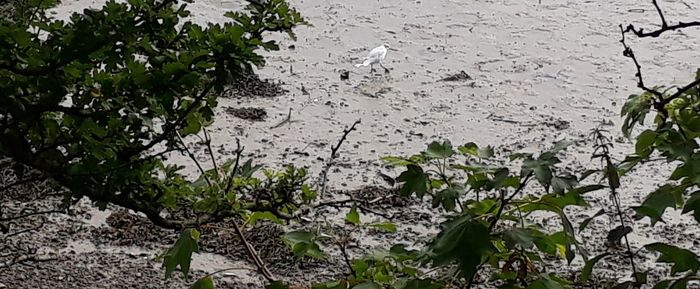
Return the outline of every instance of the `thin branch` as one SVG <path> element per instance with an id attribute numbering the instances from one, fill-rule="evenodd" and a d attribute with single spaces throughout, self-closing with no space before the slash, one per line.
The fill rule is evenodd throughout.
<path id="1" fill-rule="evenodd" d="M 289 109 L 287 118 L 283 120 L 277 124 L 269 128 L 272 129 L 278 128 L 287 123 L 289 123 L 293 122 L 291 119 L 292 108 L 290 107 Z"/>
<path id="2" fill-rule="evenodd" d="M 624 32 L 631 32 L 637 36 L 641 38 L 650 37 L 654 37 L 654 38 L 658 37 L 663 33 L 667 31 L 671 31 L 689 27 L 700 26 L 700 21 L 695 21 L 691 22 L 680 22 L 675 25 L 667 26 L 663 28 L 649 32 L 644 32 L 644 29 L 642 28 L 637 29 L 631 24 L 627 26 Z"/>
<path id="3" fill-rule="evenodd" d="M 159 143 L 167 139 L 172 132 L 177 130 L 178 128 L 187 117 L 199 104 L 209 93 L 214 86 L 213 82 L 206 85 L 199 95 L 195 97 L 194 101 L 190 105 L 174 122 L 169 123 L 160 135 L 151 140 L 148 144 L 142 146 L 138 146 L 124 151 L 122 157 L 129 158 L 138 154 L 142 152 L 150 149 Z"/>
<path id="4" fill-rule="evenodd" d="M 356 277 L 356 273 L 352 265 L 349 255 L 347 251 L 347 247 L 349 240 L 349 235 L 353 232 L 349 232 L 343 239 L 342 241 L 340 240 L 336 241 L 336 245 L 337 244 L 345 262 L 350 272 L 353 277 Z"/>
<path id="5" fill-rule="evenodd" d="M 54 258 L 41 258 L 37 255 L 22 255 L 17 257 L 12 259 L 12 260 L 0 263 L 0 269 L 4 269 L 14 265 L 16 264 L 28 262 L 44 262 L 56 260 L 58 259 Z"/>
<path id="6" fill-rule="evenodd" d="M 623 32 L 624 33 L 631 32 L 637 36 L 641 38 L 648 37 L 659 37 L 663 33 L 667 31 L 671 31 L 694 26 L 700 26 L 700 21 L 686 22 L 688 23 L 680 22 L 674 25 L 669 25 L 661 9 L 656 0 L 651 0 L 661 20 L 661 28 L 650 32 L 644 32 L 643 28 L 636 29 L 631 23 Z"/>
<path id="7" fill-rule="evenodd" d="M 657 0 L 652 0 L 652 2 L 656 9 L 661 19 L 662 23 L 662 28 L 667 28 L 668 26 L 667 22 L 663 13 L 660 7 L 657 2 Z"/>
<path id="8" fill-rule="evenodd" d="M 234 177 L 237 173 L 238 168 L 241 155 L 243 151 L 244 147 L 241 147 L 240 142 L 240 141 L 237 137 L 236 141 L 237 147 L 235 151 L 236 156 L 234 164 L 234 166 L 229 177 L 227 185 L 225 190 L 223 191 L 226 195 L 230 190 L 232 186 Z"/>
<path id="9" fill-rule="evenodd" d="M 50 210 L 48 211 L 39 211 L 20 215 L 9 217 L 4 218 L 0 218 L 0 221 L 10 221 L 24 218 L 32 216 L 49 214 L 56 213 L 65 213 L 65 211 L 63 210 Z"/>
<path id="10" fill-rule="evenodd" d="M 214 168 L 217 174 L 217 180 L 220 179 L 220 173 L 212 148 L 211 143 L 211 139 L 208 134 L 206 128 L 203 127 L 202 129 L 205 137 L 205 143 L 208 149 L 212 162 Z"/>
<path id="11" fill-rule="evenodd" d="M 621 36 L 622 36 L 620 42 L 624 48 L 623 54 L 624 56 L 632 59 L 634 64 L 636 68 L 636 73 L 635 75 L 638 80 L 636 85 L 646 91 L 651 93 L 659 98 L 659 101 L 664 101 L 663 94 L 653 89 L 647 87 L 644 82 L 641 69 L 641 66 L 635 55 L 634 51 L 626 43 L 625 32 L 620 24 Z"/>
<path id="12" fill-rule="evenodd" d="M 700 79 L 696 79 L 696 80 L 687 85 L 683 87 L 678 89 L 675 93 L 660 103 L 663 105 L 670 103 L 670 101 L 679 97 L 683 95 L 683 94 L 697 86 L 700 86 Z"/>
<path id="13" fill-rule="evenodd" d="M 349 129 L 345 129 L 343 135 L 335 147 L 332 147 L 331 155 L 331 159 L 333 159 L 337 156 L 337 152 L 342 144 L 346 139 L 349 133 L 356 130 L 356 125 L 361 123 L 361 120 L 357 119 L 359 120 L 355 121 Z"/>
<path id="14" fill-rule="evenodd" d="M 233 267 L 229 268 L 226 268 L 215 271 L 207 274 L 199 278 L 197 282 L 204 279 L 223 272 L 237 270 L 242 270 L 253 271 L 255 270 L 251 268 L 239 267 Z"/>
<path id="15" fill-rule="evenodd" d="M 393 216 L 389 214 L 376 211 L 367 207 L 367 205 L 370 205 L 385 199 L 384 197 L 375 199 L 370 201 L 357 200 L 351 197 L 348 199 L 340 200 L 324 202 L 319 203 L 313 206 L 314 209 L 319 209 L 325 207 L 330 207 L 338 209 L 343 208 L 349 208 L 353 206 L 353 205 L 365 213 L 370 213 L 384 218 L 389 220 L 393 219 Z"/>
<path id="16" fill-rule="evenodd" d="M 600 158 L 603 163 L 606 172 L 614 171 L 612 172 L 617 173 L 617 169 L 613 164 L 609 149 L 611 145 L 607 136 L 605 136 L 601 130 L 597 129 L 593 132 L 594 142 L 594 152 L 595 154 L 593 158 Z M 617 187 L 610 181 L 609 188 L 612 195 L 613 202 L 619 218 L 622 228 L 627 228 L 622 211 L 618 194 Z M 637 270 L 634 258 L 634 254 L 632 251 L 627 234 L 623 234 L 630 263 L 636 283 L 636 288 L 640 287 L 641 283 L 637 274 Z M 610 175 L 606 173 L 605 176 L 610 180 Z"/>
<path id="17" fill-rule="evenodd" d="M 179 132 L 176 131 L 176 134 L 183 147 L 185 151 L 188 155 L 194 162 L 200 171 L 202 175 L 202 177 L 204 177 L 206 181 L 210 188 L 212 184 L 207 175 L 205 171 L 197 159 L 195 155 L 191 152 L 182 138 Z"/>
<path id="18" fill-rule="evenodd" d="M 324 196 L 326 191 L 327 177 L 328 173 L 333 164 L 334 159 L 337 157 L 337 153 L 340 147 L 347 138 L 349 133 L 356 130 L 356 126 L 361 123 L 360 119 L 356 120 L 348 129 L 345 129 L 343 135 L 335 146 L 331 147 L 331 155 L 329 160 L 327 164 L 322 173 L 321 190 L 320 196 Z"/>
<path id="19" fill-rule="evenodd" d="M 2 240 L 6 240 L 11 237 L 19 235 L 33 231 L 39 230 L 40 229 L 44 226 L 46 222 L 45 218 L 41 218 L 41 223 L 36 226 L 32 227 L 22 230 L 8 234 L 4 235 L 2 239 Z"/>
<path id="20" fill-rule="evenodd" d="M 514 192 L 514 193 L 507 197 L 505 197 L 505 192 L 502 196 L 501 200 L 501 204 L 497 212 L 489 226 L 489 231 L 492 231 L 495 226 L 500 219 L 502 213 L 504 209 L 512 199 L 522 191 L 525 187 L 533 175 L 533 172 L 530 172 L 522 181 Z"/>
<path id="21" fill-rule="evenodd" d="M 248 242 L 240 228 L 237 223 L 233 219 L 233 226 L 237 235 L 245 246 L 246 250 L 250 257 L 251 257 L 263 276 L 269 281 L 271 282 L 276 280 L 272 274 L 266 266 L 252 245 Z"/>
<path id="22" fill-rule="evenodd" d="M 43 180 L 47 178 L 46 176 L 35 176 L 37 177 L 26 178 L 28 179 L 19 180 L 4 186 L 0 187 L 0 192 L 3 192 L 8 189 L 13 187 L 31 182 Z"/>

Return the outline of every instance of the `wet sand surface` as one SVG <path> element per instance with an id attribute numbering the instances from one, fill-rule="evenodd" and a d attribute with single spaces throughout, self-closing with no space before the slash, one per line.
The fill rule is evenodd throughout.
<path id="1" fill-rule="evenodd" d="M 481 145 L 499 145 L 514 150 L 536 151 L 559 139 L 584 137 L 602 121 L 612 121 L 610 128 L 616 138 L 616 157 L 620 159 L 633 147 L 620 136 L 620 108 L 629 94 L 637 92 L 632 61 L 622 56 L 619 25 L 631 23 L 649 29 L 655 28 L 658 18 L 650 1 L 444 1 L 306 1 L 290 1 L 312 25 L 297 28 L 297 41 L 275 35 L 271 37 L 280 40 L 281 51 L 265 53 L 269 63 L 257 72 L 264 79 L 283 82 L 284 92 L 277 96 L 234 96 L 220 98 L 216 121 L 210 129 L 215 147 L 221 160 L 233 157 L 237 138 L 257 161 L 277 168 L 290 164 L 306 166 L 316 178 L 330 157 L 330 151 L 347 127 L 359 118 L 358 130 L 349 135 L 329 176 L 329 187 L 338 191 L 385 185 L 376 172 L 397 176 L 398 172 L 383 167 L 379 157 L 390 155 L 406 155 L 418 152 L 433 140 L 448 139 L 457 144 L 473 141 Z M 54 288 L 72 288 L 69 282 L 56 276 L 78 276 L 72 264 L 87 263 L 102 269 L 120 263 L 123 270 L 110 269 L 109 277 L 135 281 L 162 282 L 162 271 L 152 259 L 166 245 L 152 240 L 135 246 L 146 258 L 131 258 L 114 250 L 125 246 L 84 236 L 99 227 L 118 229 L 107 224 L 83 226 L 71 241 L 89 249 L 66 251 L 67 242 L 48 243 L 48 250 L 58 251 L 64 260 L 45 266 L 62 269 L 60 275 L 36 269 L 35 284 L 49 284 Z M 628 40 L 642 63 L 648 85 L 686 84 L 700 64 L 700 29 L 664 34 L 660 39 Z M 668 223 L 651 228 L 647 219 L 630 235 L 634 246 L 667 239 L 695 252 L 700 252 L 698 225 L 685 226 L 692 218 L 667 211 Z M 396 236 L 374 235 L 362 237 L 362 248 L 399 240 L 411 243 L 434 230 L 428 208 L 414 204 L 399 211 L 399 232 Z M 659 172 L 670 172 L 667 165 L 658 162 L 623 179 L 622 203 L 629 206 L 639 204 L 645 194 L 659 185 Z M 225 21 L 224 10 L 241 8 L 238 1 L 198 1 L 190 6 L 194 22 Z M 589 244 L 597 244 L 591 256 L 609 249 L 599 246 L 616 223 L 611 211 L 608 218 L 597 218 L 580 237 Z M 370 73 L 368 68 L 353 68 L 370 49 L 384 43 L 391 45 L 385 63 L 391 73 Z M 688 1 L 663 2 L 668 21 L 689 21 L 700 14 L 700 7 Z M 197 275 L 241 263 L 240 258 L 213 250 L 203 262 L 195 260 Z M 612 209 L 605 192 L 589 195 L 592 207 L 571 211 L 575 223 L 601 208 Z M 221 288 L 253 288 L 261 281 L 254 272 L 236 271 Z M 306 264 L 288 278 L 303 283 L 312 280 L 317 268 L 329 268 L 328 276 L 342 272 L 338 265 Z M 624 260 L 611 260 L 596 269 L 600 277 L 623 277 L 627 269 Z M 100 2 L 64 0 L 54 15 L 60 18 Z M 589 165 L 591 149 L 587 146 L 570 153 L 565 162 L 573 168 Z M 265 109 L 264 119 L 241 119 L 230 112 L 241 107 Z M 125 288 L 129 282 L 101 283 L 91 275 L 85 276 L 87 288 Z M 85 214 L 53 220 L 57 224 L 87 220 L 97 213 L 83 208 Z M 463 70 L 470 79 L 440 81 Z M 21 275 L 3 275 L 0 282 L 8 286 Z M 542 222 L 557 229 L 560 225 L 556 219 L 541 216 Z M 171 160 L 195 168 L 189 159 L 174 155 Z M 157 283 L 151 288 L 176 288 L 180 278 L 173 283 Z M 291 107 L 291 122 L 271 128 L 286 118 Z M 139 224 L 149 235 L 158 230 Z M 42 234 L 65 230 L 57 225 Z M 340 80 L 343 71 L 349 71 L 349 80 Z M 133 271 L 138 271 L 147 277 L 134 277 Z M 659 267 L 654 272 L 662 273 L 669 268 Z M 639 257 L 651 261 L 654 256 Z"/>

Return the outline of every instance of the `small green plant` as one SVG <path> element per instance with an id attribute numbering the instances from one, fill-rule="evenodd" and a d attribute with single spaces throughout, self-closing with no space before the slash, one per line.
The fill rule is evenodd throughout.
<path id="1" fill-rule="evenodd" d="M 385 158 L 388 163 L 403 166 L 407 169 L 397 178 L 402 183 L 401 194 L 414 195 L 420 198 L 429 197 L 433 207 L 442 208 L 447 221 L 442 224 L 440 232 L 427 247 L 426 257 L 434 267 L 455 266 L 456 274 L 470 287 L 480 271 L 501 271 L 492 276 L 492 282 L 517 288 L 526 284 L 541 282 L 565 285 L 563 279 L 540 273 L 537 268 L 546 265 L 540 261 L 545 255 L 564 258 L 571 263 L 577 251 L 585 260 L 588 256 L 576 238 L 576 232 L 566 213 L 567 206 L 587 206 L 583 194 L 604 188 L 603 184 L 579 185 L 588 175 L 577 176 L 557 166 L 560 162 L 558 157 L 571 143 L 563 141 L 557 143 L 549 150 L 537 155 L 526 153 L 513 154 L 505 158 L 497 158 L 492 147 L 481 148 L 472 142 L 455 148 L 448 141 L 431 143 L 423 153 L 406 158 L 393 157 Z M 560 231 L 548 232 L 531 222 L 529 216 L 536 212 L 544 212 L 556 215 L 560 219 L 562 226 Z M 520 171 L 512 172 L 510 167 L 520 166 Z"/>

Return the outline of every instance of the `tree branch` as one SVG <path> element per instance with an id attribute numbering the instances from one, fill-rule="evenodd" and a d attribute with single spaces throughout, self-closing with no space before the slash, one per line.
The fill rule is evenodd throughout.
<path id="1" fill-rule="evenodd" d="M 661 28 L 650 32 L 644 32 L 643 28 L 636 29 L 631 23 L 623 32 L 624 33 L 631 32 L 637 36 L 641 38 L 648 37 L 659 37 L 663 33 L 667 31 L 671 31 L 694 26 L 700 26 L 700 21 L 686 22 L 688 23 L 680 22 L 674 25 L 668 25 L 665 17 L 661 9 L 656 0 L 651 0 L 661 20 Z"/>
<path id="2" fill-rule="evenodd" d="M 344 132 L 342 136 L 338 142 L 335 146 L 331 147 L 331 155 L 329 160 L 327 164 L 322 173 L 321 190 L 320 196 L 323 196 L 325 194 L 327 181 L 327 176 L 328 172 L 333 164 L 334 159 L 337 157 L 337 153 L 339 149 L 342 144 L 346 139 L 349 133 L 356 130 L 356 125 L 362 123 L 359 119 L 353 123 L 350 128 L 344 130 Z"/>

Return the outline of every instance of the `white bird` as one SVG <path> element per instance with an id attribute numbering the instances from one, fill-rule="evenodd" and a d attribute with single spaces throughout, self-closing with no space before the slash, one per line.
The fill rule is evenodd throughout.
<path id="1" fill-rule="evenodd" d="M 373 67 L 374 64 L 378 64 L 383 68 L 387 74 L 390 70 L 383 66 L 383 60 L 385 59 L 387 52 L 388 44 L 384 44 L 371 50 L 367 56 L 364 59 L 363 63 L 355 64 L 355 67 L 362 67 L 371 66 L 371 72 L 375 71 Z"/>

